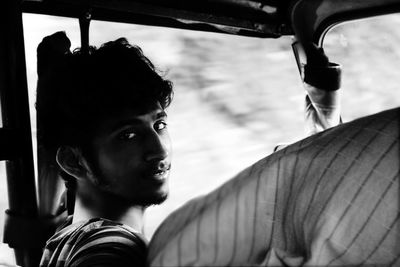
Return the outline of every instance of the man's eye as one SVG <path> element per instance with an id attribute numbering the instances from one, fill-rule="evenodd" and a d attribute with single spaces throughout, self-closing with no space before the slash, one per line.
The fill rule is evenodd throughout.
<path id="1" fill-rule="evenodd" d="M 156 131 L 160 131 L 166 128 L 167 128 L 167 123 L 164 121 L 159 121 L 161 122 L 157 122 L 154 127 Z"/>
<path id="2" fill-rule="evenodd" d="M 135 133 L 131 131 L 127 131 L 122 133 L 121 133 L 119 137 L 122 140 L 129 140 L 134 138 L 135 136 L 136 138 L 136 133 Z"/>

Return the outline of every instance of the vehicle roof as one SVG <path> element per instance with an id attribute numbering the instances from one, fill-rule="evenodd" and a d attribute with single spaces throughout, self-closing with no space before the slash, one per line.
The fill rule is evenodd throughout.
<path id="1" fill-rule="evenodd" d="M 292 21 L 295 13 L 312 19 L 312 27 L 317 34 L 322 35 L 324 30 L 338 22 L 363 17 L 396 12 L 400 11 L 400 0 L 254 0 L 140 0 L 22 0 L 22 8 L 24 12 L 74 17 L 81 17 L 89 12 L 92 19 L 158 26 L 225 33 L 266 38 L 277 38 L 283 35 L 294 35 Z"/>

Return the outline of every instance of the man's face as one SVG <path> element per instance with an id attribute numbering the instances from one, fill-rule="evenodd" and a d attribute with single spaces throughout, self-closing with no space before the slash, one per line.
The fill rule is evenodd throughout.
<path id="1" fill-rule="evenodd" d="M 160 204 L 165 200 L 168 194 L 168 179 L 170 171 L 171 161 L 171 144 L 166 122 L 167 116 L 161 106 L 157 103 L 139 112 L 127 109 L 115 115 L 110 116 L 98 125 L 98 129 L 94 138 L 92 149 L 92 162 L 94 174 L 99 181 L 99 189 L 106 193 L 117 197 L 131 205 L 141 205 L 145 206 L 153 204 Z"/>

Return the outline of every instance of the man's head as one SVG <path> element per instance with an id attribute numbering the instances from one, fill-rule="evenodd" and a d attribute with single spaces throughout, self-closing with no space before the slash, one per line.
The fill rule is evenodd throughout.
<path id="1" fill-rule="evenodd" d="M 40 115 L 39 134 L 45 147 L 57 152 L 57 161 L 63 171 L 76 179 L 80 183 L 89 183 L 95 188 L 105 194 L 139 205 L 148 205 L 160 203 L 166 198 L 168 191 L 166 184 L 170 166 L 170 144 L 168 132 L 166 128 L 166 115 L 165 110 L 172 100 L 172 84 L 157 73 L 152 63 L 143 54 L 140 48 L 131 45 L 124 39 L 106 43 L 99 49 L 92 48 L 88 55 L 77 52 L 66 54 L 55 62 L 39 79 L 37 108 Z"/>

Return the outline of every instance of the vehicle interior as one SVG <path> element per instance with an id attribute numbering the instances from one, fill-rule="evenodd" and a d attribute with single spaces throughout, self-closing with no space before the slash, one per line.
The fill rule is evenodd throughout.
<path id="1" fill-rule="evenodd" d="M 304 96 L 301 80 L 307 56 L 302 45 L 311 42 L 324 48 L 331 61 L 341 64 L 344 70 L 342 105 L 344 121 L 400 105 L 400 99 L 396 90 L 398 81 L 395 65 L 400 62 L 397 34 L 400 25 L 400 0 L 257 0 L 210 0 L 206 1 L 116 0 L 6 0 L 2 2 L 0 30 L 3 37 L 0 41 L 0 83 L 1 125 L 0 134 L 1 186 L 1 205 L 2 241 L 12 252 L 0 252 L 0 264 L 5 263 L 10 254 L 14 263 L 21 266 L 38 266 L 44 245 L 62 219 L 57 211 L 63 187 L 47 181 L 51 174 L 40 172 L 47 156 L 38 151 L 35 133 L 40 114 L 34 114 L 36 47 L 42 38 L 56 31 L 65 31 L 65 25 L 73 24 L 78 35 L 71 34 L 72 46 L 86 48 L 114 38 L 132 34 L 133 41 L 149 48 L 150 54 L 161 55 L 158 61 L 172 79 L 177 78 L 175 96 L 178 102 L 182 95 L 187 96 L 175 111 L 171 106 L 171 113 L 176 114 L 171 123 L 176 129 L 176 154 L 194 154 L 190 163 L 176 156 L 177 166 L 187 165 L 186 174 L 176 173 L 171 189 L 176 188 L 176 198 L 171 197 L 168 208 L 156 207 L 147 220 L 151 226 L 148 230 L 149 238 L 161 220 L 190 197 L 210 190 L 238 171 L 259 158 L 272 152 L 272 148 L 280 142 L 290 142 L 302 137 L 302 107 Z M 183 75 L 188 75 L 198 88 L 196 95 L 200 95 L 203 103 L 225 116 L 235 117 L 233 125 L 251 130 L 260 142 L 237 143 L 251 138 L 240 130 L 232 131 L 231 126 L 207 120 L 216 115 L 205 108 L 197 112 L 193 120 L 180 111 L 199 105 L 184 88 L 193 86 Z M 203 141 L 197 137 L 210 135 L 209 128 L 220 128 L 221 132 L 208 138 L 215 138 L 206 146 L 221 145 L 220 152 L 207 156 L 201 155 L 207 161 L 199 161 L 193 147 Z M 195 65 L 203 61 L 209 64 L 200 81 L 195 74 L 203 71 Z M 223 62 L 228 57 L 235 59 L 217 68 L 210 60 L 213 56 Z M 182 48 L 176 39 L 186 43 L 184 57 L 178 59 L 174 51 Z M 215 73 L 229 74 L 229 82 L 221 86 Z M 212 162 L 218 166 L 210 171 L 194 171 L 199 167 Z M 281 114 L 274 124 L 268 122 L 274 115 L 269 110 Z M 214 176 L 205 182 L 198 177 L 207 176 L 211 171 Z M 49 33 L 37 30 L 46 23 Z M 250 67 L 243 67 L 241 59 L 251 63 Z M 228 135 L 235 135 L 236 139 L 222 141 Z M 350 26 L 363 23 L 369 27 Z M 283 106 L 274 106 L 274 102 L 281 102 Z M 259 99 L 271 99 L 270 103 L 265 102 Z M 144 35 L 148 41 L 140 43 Z M 159 40 L 158 45 L 153 45 L 154 39 Z M 180 68 L 182 72 L 174 72 L 174 68 Z M 258 84 L 252 85 L 248 83 L 258 80 Z M 194 138 L 190 132 L 199 132 Z M 219 161 L 219 157 L 225 157 L 226 161 Z M 236 153 L 226 148 L 232 146 Z M 262 50 L 271 46 L 273 50 Z M 236 83 L 235 89 L 228 89 Z M 186 199 L 177 196 L 185 194 Z M 185 176 L 193 177 L 194 182 Z M 295 121 L 289 121 L 295 115 Z"/>

